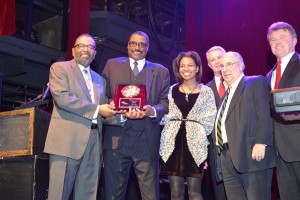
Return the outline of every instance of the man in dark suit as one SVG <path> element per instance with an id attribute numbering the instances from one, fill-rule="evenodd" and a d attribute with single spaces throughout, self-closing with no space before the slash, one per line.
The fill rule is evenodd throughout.
<path id="1" fill-rule="evenodd" d="M 240 54 L 235 52 L 226 52 L 221 59 L 221 69 L 222 75 L 228 86 L 228 89 L 217 115 L 216 120 L 214 138 L 220 152 L 222 171 L 227 198 L 230 200 L 269 200 L 271 196 L 272 169 L 275 165 L 275 158 L 273 146 L 272 127 L 272 121 L 270 113 L 268 86 L 265 77 L 259 76 L 244 76 L 243 72 L 245 67 L 244 62 Z"/>
<path id="2" fill-rule="evenodd" d="M 277 163 L 276 172 L 277 179 L 280 196 L 280 199 L 285 200 L 289 200 L 300 199 L 300 125 L 299 121 L 284 121 L 277 113 L 272 112 L 274 127 L 275 142 Z M 277 57 L 277 63 L 271 71 L 267 74 L 267 79 L 271 89 L 277 89 L 295 87 L 300 87 L 300 58 L 299 54 L 295 52 L 295 48 L 297 41 L 297 36 L 293 27 L 287 23 L 283 22 L 276 22 L 269 27 L 267 34 L 267 36 L 272 52 Z M 279 67 L 278 63 L 282 63 Z"/>
<path id="3" fill-rule="evenodd" d="M 214 74 L 214 78 L 207 84 L 212 90 L 214 94 L 216 102 L 218 108 L 224 94 L 222 91 L 222 86 L 225 93 L 227 87 L 224 83 L 222 78 L 220 64 L 221 66 L 221 58 L 226 52 L 222 47 L 218 46 L 214 46 L 207 51 L 206 54 L 208 65 L 212 70 Z M 220 160 L 215 144 L 212 139 L 212 133 L 208 137 L 210 144 L 208 147 L 208 160 L 211 174 L 211 178 L 214 191 L 215 199 L 218 200 L 227 200 L 226 195 L 222 177 L 221 164 Z"/>
<path id="4" fill-rule="evenodd" d="M 49 82 L 51 92 L 54 102 L 54 106 L 45 146 L 44 152 L 49 153 L 50 167 L 50 178 L 48 199 L 51 200 L 69 199 L 73 191 L 73 199 L 96 200 L 98 180 L 100 173 L 102 146 L 101 148 L 102 128 L 102 123 L 103 117 L 108 117 L 113 116 L 116 112 L 113 104 L 104 104 L 108 101 L 105 95 L 105 80 L 95 72 L 90 69 L 90 64 L 96 55 L 94 38 L 87 34 L 83 34 L 77 38 L 72 51 L 74 59 L 66 62 L 57 62 L 52 65 L 50 69 Z"/>
<path id="5" fill-rule="evenodd" d="M 146 85 L 146 105 L 143 110 L 133 109 L 123 115 L 125 123 L 124 127 L 110 126 L 105 126 L 104 143 L 104 164 L 105 186 L 106 199 L 119 199 L 123 200 L 125 197 L 127 182 L 131 166 L 133 166 L 138 181 L 142 199 L 147 199 L 152 200 L 159 199 L 158 164 L 158 154 L 160 138 L 160 128 L 159 123 L 161 119 L 168 111 L 168 102 L 167 95 L 169 87 L 169 73 L 168 69 L 159 64 L 150 62 L 145 59 L 149 46 L 149 38 L 145 32 L 137 31 L 130 36 L 128 44 L 128 57 L 122 57 L 108 60 L 103 72 L 103 76 L 106 80 L 108 85 L 107 90 L 107 97 L 113 99 L 116 86 L 120 84 Z M 139 73 L 135 75 L 134 73 L 135 65 L 137 65 Z"/>

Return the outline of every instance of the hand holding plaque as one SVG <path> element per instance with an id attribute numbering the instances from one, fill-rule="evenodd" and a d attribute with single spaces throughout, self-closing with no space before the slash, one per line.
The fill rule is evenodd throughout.
<path id="1" fill-rule="evenodd" d="M 139 109 L 141 110 L 146 103 L 146 89 L 145 85 L 117 85 L 115 89 L 114 103 L 115 103 L 116 110 L 129 110 L 129 108 L 135 109 Z"/>

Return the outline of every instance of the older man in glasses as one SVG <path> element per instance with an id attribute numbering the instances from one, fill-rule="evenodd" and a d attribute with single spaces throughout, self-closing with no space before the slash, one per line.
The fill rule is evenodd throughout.
<path id="1" fill-rule="evenodd" d="M 266 79 L 262 76 L 245 76 L 243 72 L 245 67 L 243 59 L 239 53 L 235 52 L 226 52 L 221 59 L 221 72 L 224 79 L 228 86 L 228 89 L 225 95 L 217 115 L 215 125 L 215 132 L 214 137 L 220 156 L 225 189 L 228 200 L 233 200 L 237 199 L 242 200 L 271 200 L 271 193 L 272 169 L 275 165 L 275 158 L 273 146 L 273 136 L 272 121 L 270 113 L 269 100 L 269 91 Z"/>
<path id="2" fill-rule="evenodd" d="M 160 129 L 159 122 L 168 111 L 168 102 L 167 95 L 169 87 L 169 73 L 168 69 L 159 64 L 150 62 L 145 59 L 149 48 L 149 39 L 146 33 L 138 31 L 130 35 L 127 48 L 129 57 L 122 57 L 108 60 L 103 72 L 103 76 L 107 82 L 107 92 L 108 98 L 115 99 L 114 91 L 117 85 L 145 85 L 146 91 L 145 99 L 146 103 L 141 109 L 137 108 L 130 108 L 123 116 L 125 122 L 124 127 L 110 126 L 105 126 L 104 143 L 104 161 L 105 189 L 106 199 L 117 199 L 124 200 L 125 196 L 130 169 L 132 165 L 137 176 L 142 199 L 155 200 L 159 200 L 158 169 L 158 154 L 160 138 Z"/>
<path id="3" fill-rule="evenodd" d="M 52 65 L 50 69 L 49 81 L 50 89 L 54 102 L 54 106 L 46 141 L 44 152 L 49 153 L 50 167 L 50 178 L 48 200 L 68 200 L 73 195 L 73 199 L 96 200 L 98 182 L 98 177 L 100 176 L 101 154 L 102 123 L 105 118 L 113 116 L 118 112 L 114 110 L 114 104 L 106 104 L 108 100 L 105 95 L 105 80 L 90 68 L 90 64 L 94 58 L 96 53 L 94 40 L 89 34 L 82 34 L 76 40 L 72 51 L 74 59 L 63 62 L 57 62 Z"/>

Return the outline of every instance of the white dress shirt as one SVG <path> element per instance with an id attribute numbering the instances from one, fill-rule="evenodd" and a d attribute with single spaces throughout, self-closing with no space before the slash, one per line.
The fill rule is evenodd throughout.
<path id="1" fill-rule="evenodd" d="M 230 87 L 230 91 L 227 102 L 224 112 L 224 114 L 221 121 L 221 131 L 222 135 L 223 143 L 227 143 L 228 141 L 226 131 L 225 123 L 227 116 L 228 109 L 231 102 L 233 96 L 238 85 L 240 81 L 244 76 L 244 74 L 241 74 L 237 80 L 231 85 L 228 87 Z M 216 138 L 218 137 L 217 134 L 217 126 L 218 120 L 220 116 L 220 112 L 224 102 L 225 98 L 224 99 L 218 111 L 215 123 L 215 132 Z M 216 139 L 216 144 L 218 147 L 218 143 Z"/>

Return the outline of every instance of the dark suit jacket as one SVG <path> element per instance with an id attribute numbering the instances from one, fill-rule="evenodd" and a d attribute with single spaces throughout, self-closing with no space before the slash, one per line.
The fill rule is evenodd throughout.
<path id="1" fill-rule="evenodd" d="M 275 156 L 273 146 L 273 135 L 272 120 L 270 115 L 269 96 L 269 92 L 267 83 L 264 77 L 260 76 L 244 76 L 241 80 L 236 89 L 229 106 L 225 122 L 226 130 L 228 141 L 229 149 L 233 163 L 236 169 L 241 173 L 266 169 L 271 168 L 275 166 Z M 259 162 L 252 159 L 251 155 L 254 144 L 265 144 L 267 145 L 264 159 Z"/>
<path id="2" fill-rule="evenodd" d="M 157 160 L 160 140 L 160 128 L 159 123 L 161 119 L 168 111 L 168 100 L 167 96 L 169 88 L 169 81 L 170 83 L 169 73 L 168 69 L 159 64 L 154 63 L 147 61 L 146 62 L 145 66 L 146 74 L 147 104 L 153 106 L 156 110 L 157 114 L 157 118 L 146 117 L 146 132 L 148 140 L 148 148 L 150 152 L 152 160 Z M 106 80 L 108 86 L 107 89 L 107 96 L 110 100 L 114 98 L 114 92 L 116 85 L 121 84 L 129 84 L 128 80 L 124 79 L 124 74 L 130 73 L 128 69 L 130 65 L 129 58 L 127 57 L 121 57 L 119 58 L 111 59 L 107 61 L 106 65 L 103 72 L 103 76 Z M 104 148 L 109 149 L 115 149 L 119 148 L 122 143 L 122 127 L 116 126 L 106 126 L 105 130 L 104 139 Z"/>
<path id="3" fill-rule="evenodd" d="M 273 111 L 272 114 L 274 125 L 274 131 L 275 135 L 276 147 L 283 159 L 288 162 L 296 161 L 300 161 L 300 121 L 295 121 L 285 122 L 280 116 Z M 300 57 L 298 53 L 295 53 L 291 58 L 282 76 L 278 87 L 279 89 L 283 88 L 298 87 L 300 86 Z M 276 64 L 273 69 L 267 74 L 267 80 L 270 86 L 272 73 L 275 68 L 276 70 Z"/>
<path id="4" fill-rule="evenodd" d="M 213 79 L 208 83 L 206 85 L 211 88 L 214 94 L 215 100 L 217 107 L 219 107 L 219 104 L 222 103 L 221 99 L 220 99 L 216 84 L 215 79 Z"/>
<path id="5" fill-rule="evenodd" d="M 72 61 L 60 62 L 55 63 L 51 66 L 49 79 L 50 89 L 54 102 L 54 106 L 49 127 L 44 151 L 47 153 L 69 157 L 73 159 L 80 159 L 82 156 L 86 148 L 90 134 L 92 121 L 95 110 L 96 112 L 97 105 L 102 104 L 107 102 L 107 99 L 105 95 L 105 80 L 95 72 L 91 70 L 92 81 L 93 85 L 95 100 L 93 103 L 81 71 L 75 60 L 70 60 Z M 102 132 L 102 118 L 99 114 L 97 119 L 100 135 Z"/>
<path id="6" fill-rule="evenodd" d="M 215 132 L 215 127 L 212 132 L 212 134 L 208 135 L 208 139 L 210 144 L 208 147 L 208 159 L 211 170 L 211 173 L 213 181 L 214 187 L 216 187 L 216 183 L 219 183 L 223 181 L 221 166 L 221 162 L 219 157 L 216 144 L 213 139 L 213 136 Z M 207 86 L 211 88 L 214 94 L 216 105 L 218 109 L 219 107 L 222 102 L 219 96 L 216 83 L 214 77 L 208 84 L 207 82 Z M 217 188 L 215 188 L 215 194 L 216 196 L 221 195 Z M 224 192 L 224 188 L 225 187 L 221 188 Z M 220 199 L 218 198 L 216 197 L 216 199 Z"/>

